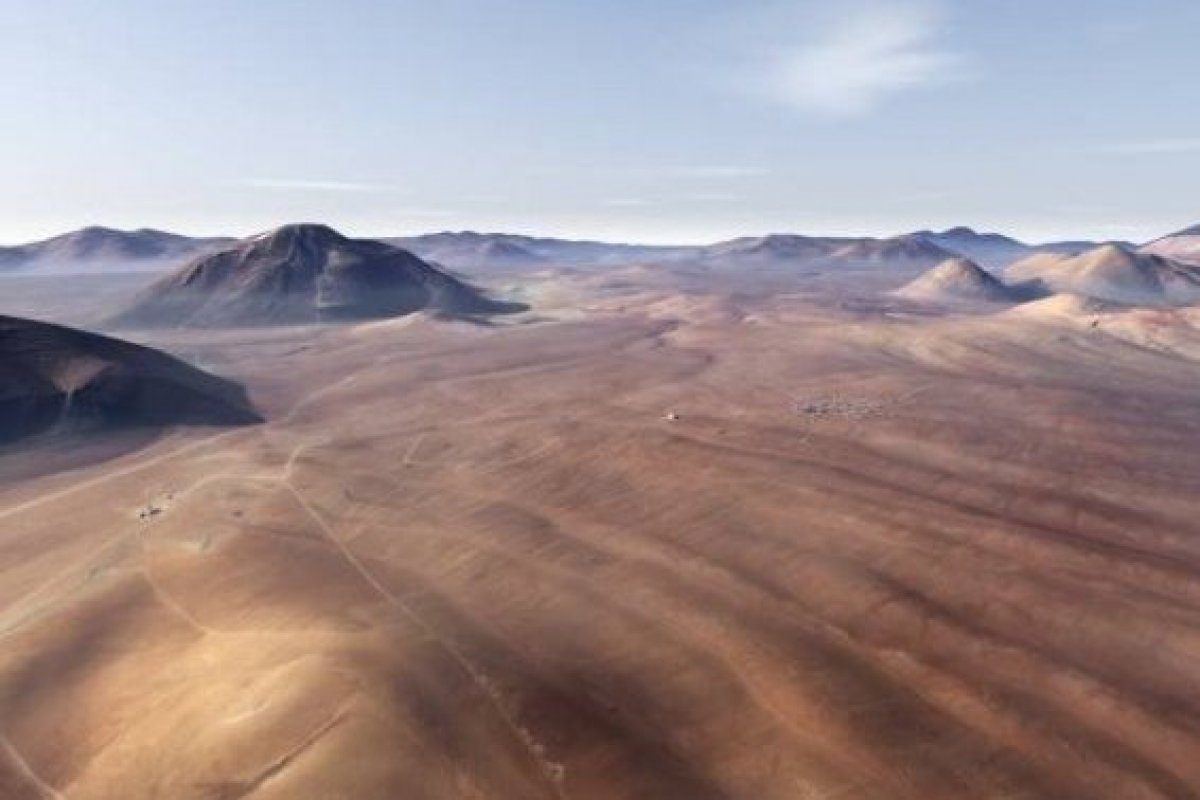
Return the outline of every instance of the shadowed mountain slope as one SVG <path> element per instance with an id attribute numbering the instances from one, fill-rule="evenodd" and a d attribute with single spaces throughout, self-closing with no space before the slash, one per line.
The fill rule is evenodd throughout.
<path id="1" fill-rule="evenodd" d="M 135 344 L 71 328 L 0 315 L 0 442 L 10 441 L 61 426 L 76 430 L 163 426 L 175 424 L 225 425 L 246 424 L 260 420 L 239 385 L 203 372 L 167 354 Z"/>

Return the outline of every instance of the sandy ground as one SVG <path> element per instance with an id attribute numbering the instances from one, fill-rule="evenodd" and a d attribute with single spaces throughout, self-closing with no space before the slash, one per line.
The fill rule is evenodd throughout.
<path id="1" fill-rule="evenodd" d="M 0 494 L 0 798 L 745 798 L 749 800 L 1175 798 L 1200 797 L 1200 407 L 1200 375 L 1185 349 L 1148 345 L 1112 326 L 1045 313 L 943 316 L 797 292 L 762 295 L 661 285 L 638 274 L 629 279 L 586 277 L 526 289 L 540 306 L 523 321 L 492 328 L 423 320 L 252 332 L 135 334 L 247 384 L 270 422 L 252 429 L 175 431 L 107 457 L 28 477 L 12 466 Z"/>

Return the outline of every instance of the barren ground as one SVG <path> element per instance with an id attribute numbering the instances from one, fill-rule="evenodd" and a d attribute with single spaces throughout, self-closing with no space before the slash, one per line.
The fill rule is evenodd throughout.
<path id="1" fill-rule="evenodd" d="M 797 800 L 1186 798 L 1200 796 L 1200 374 L 1194 362 L 1095 327 L 1027 315 L 905 316 L 878 305 L 783 293 L 760 298 L 716 288 L 680 293 L 633 275 L 627 283 L 580 276 L 533 290 L 539 313 L 493 328 L 424 320 L 319 328 L 135 335 L 247 384 L 269 423 L 235 430 L 183 430 L 72 465 L 60 447 L 52 473 L 22 468 L 37 452 L 0 456 L 0 798 L 596 798 Z"/>

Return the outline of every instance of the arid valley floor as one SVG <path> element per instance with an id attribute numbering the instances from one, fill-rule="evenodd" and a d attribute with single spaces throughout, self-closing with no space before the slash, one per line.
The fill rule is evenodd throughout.
<path id="1" fill-rule="evenodd" d="M 421 317 L 334 325 L 128 334 L 244 384 L 267 422 L 229 429 L 183 428 L 55 450 L 52 470 L 31 469 L 20 449 L 0 457 L 0 798 L 61 798 L 464 798 L 842 800 L 1195 798 L 1200 788 L 1200 369 L 1200 317 L 1187 310 L 1089 311 L 1058 298 L 1001 310 L 935 311 L 819 286 L 757 292 L 693 278 L 666 279 L 631 269 L 535 275 L 520 288 L 533 309 L 486 326 Z M 53 308 L 68 323 L 86 318 L 82 302 Z"/>

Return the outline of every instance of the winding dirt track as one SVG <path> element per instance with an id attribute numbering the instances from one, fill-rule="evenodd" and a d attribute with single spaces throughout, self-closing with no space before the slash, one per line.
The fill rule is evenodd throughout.
<path id="1" fill-rule="evenodd" d="M 780 298 L 745 307 L 727 297 L 651 295 L 596 303 L 574 320 L 480 330 L 435 322 L 275 333 L 268 345 L 221 340 L 224 371 L 249 383 L 272 421 L 253 430 L 180 432 L 133 455 L 7 488 L 0 526 L 0 798 L 809 798 L 1009 799 L 1200 797 L 1200 412 L 1194 363 L 1085 328 L 1008 316 L 895 319 Z M 139 520 L 148 497 L 163 513 Z"/>

